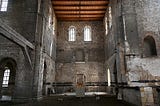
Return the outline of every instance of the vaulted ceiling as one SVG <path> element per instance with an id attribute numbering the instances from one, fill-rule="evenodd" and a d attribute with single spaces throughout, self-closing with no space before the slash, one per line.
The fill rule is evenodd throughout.
<path id="1" fill-rule="evenodd" d="M 89 21 L 98 20 L 103 20 L 103 18 L 105 14 L 105 12 L 107 8 L 107 6 L 109 2 L 109 0 L 52 0 L 52 2 L 55 13 L 58 20 L 71 21 L 86 21 L 91 20 Z"/>

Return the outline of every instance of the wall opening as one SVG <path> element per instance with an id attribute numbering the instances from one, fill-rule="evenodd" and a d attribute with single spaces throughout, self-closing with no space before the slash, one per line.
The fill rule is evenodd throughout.
<path id="1" fill-rule="evenodd" d="M 108 67 L 107 72 L 108 84 L 108 86 L 111 86 L 111 78 L 110 73 L 110 69 Z"/>
<path id="2" fill-rule="evenodd" d="M 0 0 L 0 11 L 7 11 L 8 4 L 8 0 Z"/>
<path id="3" fill-rule="evenodd" d="M 14 93 L 15 82 L 16 72 L 16 63 L 13 59 L 9 58 L 4 58 L 6 59 L 2 59 L 2 61 L 0 63 L 0 86 L 1 100 L 11 100 L 12 97 Z"/>
<path id="4" fill-rule="evenodd" d="M 84 29 L 84 41 L 92 41 L 91 32 L 91 27 L 89 26 L 85 26 Z"/>
<path id="5" fill-rule="evenodd" d="M 157 53 L 155 41 L 153 37 L 151 36 L 147 36 L 144 40 L 144 49 L 143 53 L 145 57 L 157 56 Z"/>
<path id="6" fill-rule="evenodd" d="M 4 75 L 3 76 L 2 87 L 8 87 L 10 74 L 10 69 L 7 67 L 5 67 Z"/>
<path id="7" fill-rule="evenodd" d="M 68 40 L 69 41 L 75 41 L 76 39 L 76 28 L 74 26 L 70 26 L 68 30 L 69 30 L 68 37 L 69 35 Z"/>

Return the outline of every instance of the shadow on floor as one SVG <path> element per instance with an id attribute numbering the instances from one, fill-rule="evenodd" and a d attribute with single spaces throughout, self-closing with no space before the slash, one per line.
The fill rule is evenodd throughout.
<path id="1" fill-rule="evenodd" d="M 116 97 L 112 96 L 89 96 L 82 98 L 77 98 L 74 96 L 51 96 L 43 98 L 43 100 L 39 101 L 32 101 L 28 103 L 20 104 L 4 102 L 0 102 L 0 106 L 134 106 L 130 104 L 122 101 L 116 100 Z"/>

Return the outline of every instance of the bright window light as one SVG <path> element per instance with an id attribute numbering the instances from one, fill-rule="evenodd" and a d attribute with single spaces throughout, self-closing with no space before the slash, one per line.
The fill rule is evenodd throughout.
<path id="1" fill-rule="evenodd" d="M 73 26 L 72 25 L 69 29 L 69 41 L 75 41 L 76 39 L 76 28 Z"/>
<path id="2" fill-rule="evenodd" d="M 108 78 L 108 86 L 111 86 L 111 79 L 110 74 L 110 70 L 108 68 L 107 72 Z"/>
<path id="3" fill-rule="evenodd" d="M 2 87 L 8 87 L 9 80 L 10 74 L 10 69 L 7 68 L 4 72 L 3 80 Z"/>
<path id="4" fill-rule="evenodd" d="M 0 0 L 0 11 L 7 11 L 8 1 L 9 0 Z"/>
<path id="5" fill-rule="evenodd" d="M 84 31 L 84 41 L 92 41 L 91 34 L 91 27 L 89 26 L 85 26 Z"/>

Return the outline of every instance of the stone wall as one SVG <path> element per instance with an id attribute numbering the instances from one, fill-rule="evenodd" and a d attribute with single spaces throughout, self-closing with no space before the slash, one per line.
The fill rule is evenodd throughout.
<path id="1" fill-rule="evenodd" d="M 42 97 L 42 89 L 44 95 L 45 95 L 52 92 L 48 92 L 48 90 L 52 88 L 52 84 L 55 80 L 55 70 L 56 48 L 56 19 L 52 5 L 50 0 L 40 0 L 42 1 L 37 0 L 33 1 L 29 0 L 8 0 L 8 6 L 7 11 L 3 12 L 0 12 L 0 18 L 4 25 L 2 26 L 7 26 L 5 30 L 6 31 L 5 33 L 0 25 L 0 29 L 1 27 L 0 34 L 2 30 L 4 34 L 14 34 L 19 37 L 19 41 L 15 42 L 14 38 L 10 37 L 8 40 L 6 37 L 7 35 L 0 35 L 1 39 L 0 40 L 1 41 L 0 46 L 0 61 L 4 58 L 11 58 L 16 61 L 17 67 L 16 73 L 15 80 L 14 94 L 12 96 L 12 100 L 23 102 L 23 100 L 38 99 Z M 32 48 L 31 48 L 25 45 L 26 42 L 28 42 L 34 47 Z M 20 41 L 24 39 L 23 43 Z M 19 42 L 21 42 L 21 45 L 19 45 Z M 8 35 L 8 36 L 12 36 L 13 35 Z M 44 63 L 45 65 L 45 70 L 44 67 Z"/>
<path id="2" fill-rule="evenodd" d="M 35 62 L 36 60 L 35 67 L 34 82 L 34 86 L 33 90 L 35 98 L 41 98 L 42 96 L 42 90 L 44 95 L 50 94 L 52 89 L 52 82 L 56 81 L 55 80 L 55 68 L 56 50 L 56 19 L 52 5 L 50 0 L 45 0 L 40 2 L 39 3 L 39 14 L 43 14 L 37 16 L 36 31 L 35 37 L 36 43 Z M 38 92 L 38 93 L 35 92 L 39 91 Z"/>
<path id="3" fill-rule="evenodd" d="M 23 36 L 28 40 L 33 43 L 34 43 L 35 37 L 34 37 L 36 25 L 37 9 L 37 4 L 38 4 L 37 0 L 31 1 L 33 0 L 20 0 L 22 1 L 16 0 L 8 0 L 8 4 L 7 11 L 1 12 L 0 13 L 0 19 L 2 19 L 5 24 L 9 26 L 15 30 Z"/>
<path id="4" fill-rule="evenodd" d="M 76 74 L 84 74 L 86 78 L 86 84 L 87 82 L 96 83 L 105 82 L 104 61 L 104 29 L 103 22 L 99 21 L 92 22 L 88 21 L 72 22 L 68 22 L 58 21 L 58 25 L 57 44 L 57 50 L 56 69 L 56 82 L 59 83 L 69 83 L 74 84 L 76 79 L 76 77 L 75 79 Z M 75 26 L 77 30 L 76 31 L 76 41 L 70 42 L 72 41 L 68 41 L 68 29 L 71 25 Z M 87 25 L 91 26 L 92 39 L 93 40 L 88 42 L 84 41 L 84 36 L 83 31 L 84 33 L 84 27 Z M 96 87 L 93 86 L 93 88 L 91 85 L 90 90 L 88 86 L 87 89 L 86 87 L 87 91 L 97 91 Z M 83 56 L 78 56 L 82 53 L 78 54 L 76 53 L 82 52 Z M 77 61 L 80 60 L 82 61 Z"/>
<path id="5" fill-rule="evenodd" d="M 155 103 L 157 105 L 155 101 L 157 101 L 157 100 L 153 94 L 158 94 L 156 90 L 152 90 L 159 86 L 159 69 L 158 65 L 159 61 L 159 36 L 160 16 L 159 11 L 160 6 L 159 5 L 160 1 L 158 0 L 149 1 L 147 0 L 137 0 L 139 1 L 128 0 L 118 1 L 120 0 L 115 0 L 110 2 L 110 6 L 112 7 L 112 26 L 109 30 L 109 32 L 106 36 L 105 41 L 105 51 L 106 57 L 105 63 L 109 66 L 105 68 L 110 68 L 111 72 L 111 79 L 113 83 L 112 85 L 113 87 L 116 77 L 117 77 L 118 86 L 124 87 L 125 90 L 125 92 L 119 91 L 120 94 L 125 95 L 125 97 L 122 96 L 123 99 L 129 102 L 134 103 L 135 98 L 136 100 L 140 102 L 136 105 L 143 105 L 147 104 L 152 105 Z M 144 39 L 148 36 L 149 36 L 153 38 L 153 43 L 155 40 L 156 50 L 157 54 L 156 52 L 154 55 L 149 56 L 145 56 L 145 47 Z M 127 92 L 131 90 L 126 88 L 125 89 L 126 86 L 131 87 L 138 87 L 142 89 L 141 87 L 145 87 L 147 88 L 143 88 L 146 89 L 151 87 L 150 91 L 135 90 L 133 90 L 137 88 L 132 88 L 132 90 L 136 95 L 140 95 L 139 99 L 133 96 L 133 98 L 129 96 L 128 96 Z M 114 66 L 116 60 L 116 64 L 117 72 L 115 76 L 114 72 L 115 72 Z M 143 91 L 146 95 L 150 94 L 149 98 L 143 94 Z M 148 100 L 150 102 L 146 102 L 144 99 Z M 107 15 L 109 15 L 108 12 Z M 109 46 L 111 45 L 112 47 Z"/>
<path id="6" fill-rule="evenodd" d="M 137 106 L 141 106 L 141 96 L 139 88 L 130 88 L 128 89 L 124 89 L 122 90 L 123 94 L 123 99 L 127 102 L 131 103 Z"/>
<path id="7" fill-rule="evenodd" d="M 154 87 L 159 86 L 160 74 L 158 70 L 160 69 L 158 63 L 160 62 L 159 53 L 159 42 L 160 44 L 159 37 L 159 30 L 160 22 L 159 24 L 160 18 L 160 8 L 159 4 L 160 2 L 159 0 L 155 0 L 151 2 L 146 0 L 141 0 L 143 1 L 136 1 L 135 4 L 136 15 L 139 40 L 140 50 L 139 56 L 130 56 L 126 58 L 127 65 L 127 69 L 128 73 L 126 74 L 128 77 L 129 85 L 133 86 L 137 86 L 142 87 L 140 86 L 145 86 L 144 89 L 146 89 L 150 88 L 148 92 L 148 90 L 141 90 L 141 99 L 142 105 L 151 104 L 149 105 L 154 105 L 156 98 L 153 97 L 154 91 L 153 93 L 153 88 L 156 88 Z M 144 57 L 146 53 L 144 53 L 144 38 L 148 36 L 150 36 L 155 40 L 156 48 L 157 55 L 152 56 Z"/>
<path id="8" fill-rule="evenodd" d="M 19 45 L 18 45 L 4 37 L 5 36 L 1 34 L 0 37 L 0 61 L 4 60 L 5 59 L 12 59 L 17 63 L 14 63 L 18 66 L 14 67 L 16 69 L 14 70 L 12 70 L 11 68 L 11 73 L 14 71 L 16 72 L 16 74 L 13 79 L 15 79 L 8 83 L 11 83 L 13 86 L 13 88 L 6 92 L 12 92 L 12 90 L 14 90 L 12 94 L 9 94 L 9 96 L 13 97 L 11 98 L 15 100 L 19 99 L 19 100 L 23 98 L 23 99 L 27 99 L 31 98 L 32 94 L 33 72 L 30 67 L 24 55 L 24 52 Z M 2 72 L 4 71 L 4 67 L 1 66 L 1 73 Z M 1 78 L 2 78 L 4 73 L 2 73 L 2 74 Z M 2 95 L 0 96 L 6 95 L 2 93 Z M 1 86 L 2 89 L 0 90 L 3 90 L 2 86 Z M 10 78 L 12 77 L 14 76 L 10 76 Z M 1 65 L 3 64 L 2 62 Z M 12 83 L 10 82 L 14 82 Z M 2 85 L 2 83 L 0 84 Z M 20 91 L 22 92 L 19 92 Z"/>

